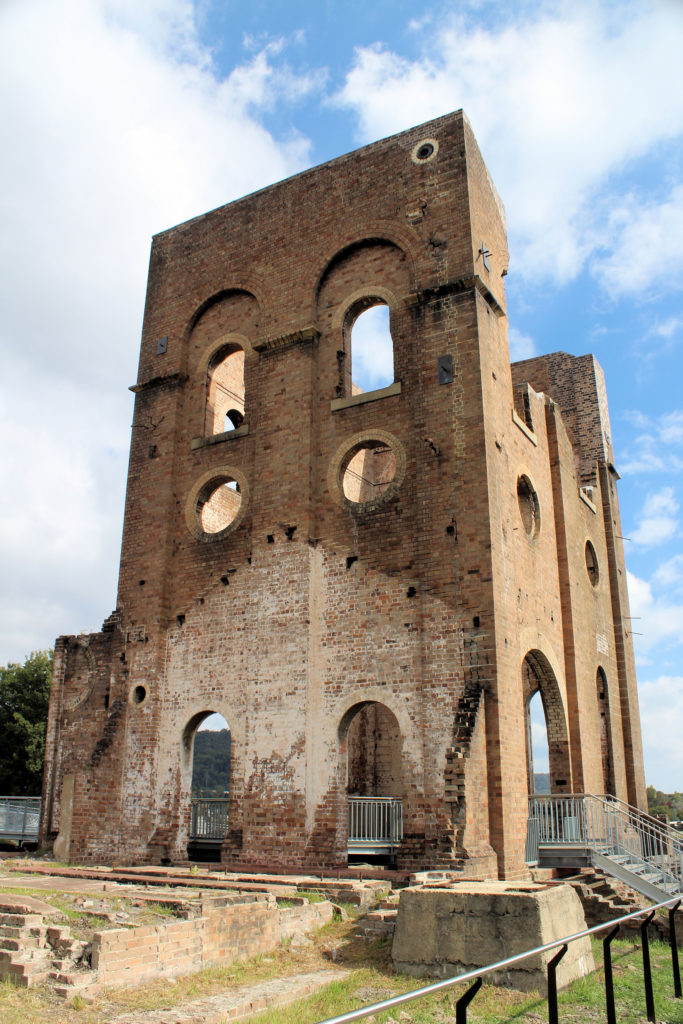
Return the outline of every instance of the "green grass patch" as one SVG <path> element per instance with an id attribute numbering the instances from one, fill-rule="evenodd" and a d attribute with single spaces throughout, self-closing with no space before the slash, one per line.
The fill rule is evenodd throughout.
<path id="1" fill-rule="evenodd" d="M 327 900 L 327 896 L 319 892 L 308 890 L 297 890 L 297 896 L 307 899 L 309 903 L 320 903 Z"/>

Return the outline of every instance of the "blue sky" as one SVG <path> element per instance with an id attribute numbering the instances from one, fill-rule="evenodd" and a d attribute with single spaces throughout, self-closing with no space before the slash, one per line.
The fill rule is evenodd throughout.
<path id="1" fill-rule="evenodd" d="M 150 239 L 153 233 L 298 171 L 453 109 L 465 108 L 507 209 L 511 258 L 507 287 L 512 358 L 561 349 L 595 353 L 606 372 L 622 510 L 642 708 L 647 781 L 665 790 L 683 789 L 683 544 L 681 540 L 683 493 L 683 307 L 683 2 L 679 0 L 603 0 L 431 3 L 426 0 L 219 3 L 213 0 L 5 0 L 0 10 L 0 125 L 5 145 L 0 170 L 1 237 L 0 404 L 0 665 L 51 644 L 58 633 L 96 630 L 114 606 L 132 404 L 127 387 L 135 381 Z"/>

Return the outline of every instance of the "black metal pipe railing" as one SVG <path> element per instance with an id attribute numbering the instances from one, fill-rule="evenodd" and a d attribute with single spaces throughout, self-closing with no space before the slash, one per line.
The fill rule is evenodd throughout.
<path id="1" fill-rule="evenodd" d="M 546 965 L 548 980 L 549 1024 L 559 1024 L 555 971 L 571 942 L 611 929 L 608 936 L 603 940 L 606 1004 L 608 1024 L 616 1024 L 613 977 L 610 945 L 624 922 L 646 917 L 640 928 L 641 933 L 647 1015 L 647 1021 L 656 1024 L 647 928 L 658 909 L 669 908 L 669 938 L 671 950 L 675 998 L 681 998 L 680 972 L 674 915 L 683 901 L 677 896 L 649 908 L 637 911 L 534 948 L 492 964 L 448 978 L 400 995 L 326 1019 L 318 1024 L 347 1024 L 412 1001 L 441 992 L 464 982 L 473 982 L 456 1003 L 456 1024 L 467 1024 L 467 1007 L 476 995 L 486 975 L 554 949 L 559 951 Z"/>

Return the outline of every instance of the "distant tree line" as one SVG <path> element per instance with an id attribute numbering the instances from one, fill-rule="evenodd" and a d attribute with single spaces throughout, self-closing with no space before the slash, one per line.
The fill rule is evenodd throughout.
<path id="1" fill-rule="evenodd" d="M 28 656 L 23 665 L 11 663 L 0 669 L 0 796 L 41 796 L 46 726 L 52 670 L 52 651 L 38 651 Z"/>
<path id="2" fill-rule="evenodd" d="M 677 791 L 672 794 L 668 794 L 656 789 L 652 786 L 647 786 L 648 809 L 650 814 L 664 814 L 672 821 L 679 821 L 683 819 L 683 793 Z"/>
<path id="3" fill-rule="evenodd" d="M 227 728 L 216 731 L 197 731 L 194 741 L 194 750 L 192 784 L 192 796 L 222 796 L 229 790 L 230 776 L 231 733 Z"/>

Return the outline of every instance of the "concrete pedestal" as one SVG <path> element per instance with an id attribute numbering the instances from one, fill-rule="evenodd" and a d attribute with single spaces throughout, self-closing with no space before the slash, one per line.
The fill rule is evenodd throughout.
<path id="1" fill-rule="evenodd" d="M 443 978 L 488 965 L 585 929 L 585 917 L 577 895 L 570 886 L 545 887 L 531 883 L 463 882 L 449 887 L 405 889 L 401 894 L 392 950 L 394 968 L 409 975 Z M 559 950 L 533 956 L 511 968 L 488 974 L 484 980 L 526 991 L 535 990 L 545 994 L 547 989 L 546 964 Z M 557 970 L 557 981 L 560 988 L 595 969 L 590 940 L 584 938 L 571 943 Z"/>

